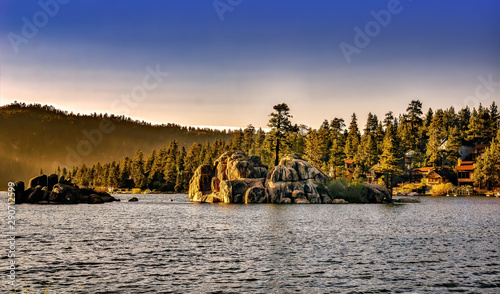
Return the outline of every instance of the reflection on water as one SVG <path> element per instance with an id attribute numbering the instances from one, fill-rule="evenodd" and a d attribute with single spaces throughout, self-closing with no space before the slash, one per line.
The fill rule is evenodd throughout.
<path id="1" fill-rule="evenodd" d="M 387 205 L 261 205 L 195 204 L 187 202 L 187 195 L 139 195 L 139 202 L 132 203 L 126 202 L 130 195 L 117 195 L 123 202 L 98 205 L 51 206 L 18 205 L 17 274 L 19 283 L 28 285 L 38 293 L 48 288 L 55 293 L 197 293 L 221 291 L 225 293 L 290 293 L 403 292 L 431 293 L 455 291 L 485 293 L 498 293 L 500 286 L 499 236 L 500 230 L 500 199 L 480 198 L 422 198 L 421 204 Z M 2 193 L 2 210 L 6 211 L 6 193 Z M 1 243 L 2 249 L 7 247 L 6 241 Z"/>

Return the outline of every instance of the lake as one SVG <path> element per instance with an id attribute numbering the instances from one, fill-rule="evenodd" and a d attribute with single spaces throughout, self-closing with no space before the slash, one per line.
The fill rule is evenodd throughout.
<path id="1" fill-rule="evenodd" d="M 187 195 L 136 195 L 140 202 L 126 202 L 132 195 L 118 194 L 122 202 L 93 205 L 35 205 L 25 204 L 16 206 L 16 282 L 20 289 L 31 289 L 30 293 L 41 293 L 48 288 L 50 293 L 365 293 L 389 292 L 394 293 L 438 293 L 455 292 L 478 293 L 500 293 L 500 199 L 483 197 L 420 197 L 421 204 L 280 205 L 197 204 L 188 202 Z M 7 193 L 1 192 L 4 232 L 7 226 Z M 12 290 L 4 273 L 1 291 Z M 6 273 L 9 260 L 2 254 L 2 267 Z M 2 252 L 7 252 L 8 242 L 5 238 L 1 241 Z"/>

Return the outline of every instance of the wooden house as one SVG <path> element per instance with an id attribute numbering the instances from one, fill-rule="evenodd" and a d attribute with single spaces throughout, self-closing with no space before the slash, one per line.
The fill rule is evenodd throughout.
<path id="1" fill-rule="evenodd" d="M 442 169 L 434 169 L 430 171 L 429 172 L 424 178 L 428 180 L 428 185 L 431 186 L 450 182 L 454 184 L 456 181 L 456 177 L 454 173 L 450 170 L 445 168 L 440 168 Z"/>
<path id="2" fill-rule="evenodd" d="M 469 185 L 472 186 L 474 182 L 474 162 L 472 161 L 462 161 L 458 167 L 456 169 L 458 185 L 459 186 Z"/>

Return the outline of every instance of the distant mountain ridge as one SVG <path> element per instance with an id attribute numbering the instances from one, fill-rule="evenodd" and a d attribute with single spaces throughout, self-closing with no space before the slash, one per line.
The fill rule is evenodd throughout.
<path id="1" fill-rule="evenodd" d="M 58 165 L 70 168 L 83 162 L 87 164 L 98 162 L 110 162 L 133 154 L 137 149 L 141 149 L 146 153 L 166 145 L 172 140 L 178 140 L 181 147 L 189 147 L 193 142 L 203 143 L 207 141 L 228 140 L 233 136 L 233 131 L 218 130 L 180 126 L 172 123 L 160 125 L 155 125 L 150 123 L 112 114 L 99 114 L 85 115 L 59 110 L 49 105 L 16 103 L 0 107 L 0 177 L 2 181 L 0 188 L 5 188 L 8 181 L 25 180 L 39 173 L 41 169 L 46 173 L 51 174 Z"/>

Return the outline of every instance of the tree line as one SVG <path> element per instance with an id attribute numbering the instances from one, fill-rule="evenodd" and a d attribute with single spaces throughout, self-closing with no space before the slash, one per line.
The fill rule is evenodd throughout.
<path id="1" fill-rule="evenodd" d="M 83 165 L 66 172 L 80 184 L 85 185 L 160 189 L 164 191 L 186 191 L 190 179 L 198 165 L 211 163 L 226 150 L 241 150 L 247 153 L 261 156 L 262 162 L 270 168 L 278 164 L 280 157 L 286 154 L 295 153 L 307 160 L 334 179 L 346 177 L 345 160 L 351 160 L 356 164 L 352 177 L 356 180 L 362 181 L 370 171 L 402 175 L 407 169 L 428 166 L 452 169 L 457 166 L 463 146 L 473 147 L 478 144 L 491 144 L 483 158 L 478 160 L 476 166 L 477 180 L 484 184 L 488 183 L 499 184 L 498 173 L 492 173 L 500 164 L 500 117 L 497 106 L 494 101 L 488 108 L 481 105 L 477 108 L 465 107 L 457 111 L 452 107 L 445 109 L 428 109 L 424 115 L 422 103 L 418 100 L 412 100 L 404 113 L 396 117 L 392 111 L 387 112 L 381 120 L 375 114 L 369 113 L 361 129 L 356 113 L 352 114 L 348 127 L 343 118 L 334 118 L 330 121 L 326 120 L 316 129 L 303 125 L 293 124 L 289 106 L 284 103 L 275 106 L 269 120 L 270 131 L 266 132 L 251 125 L 233 132 L 231 139 L 192 144 L 187 151 L 174 140 L 167 146 L 145 155 L 139 149 L 132 159 L 126 157 L 119 161 L 102 165 L 98 163 L 90 167 Z M 405 157 L 411 155 L 411 163 L 405 162 Z M 62 169 L 58 173 L 65 174 Z"/>

